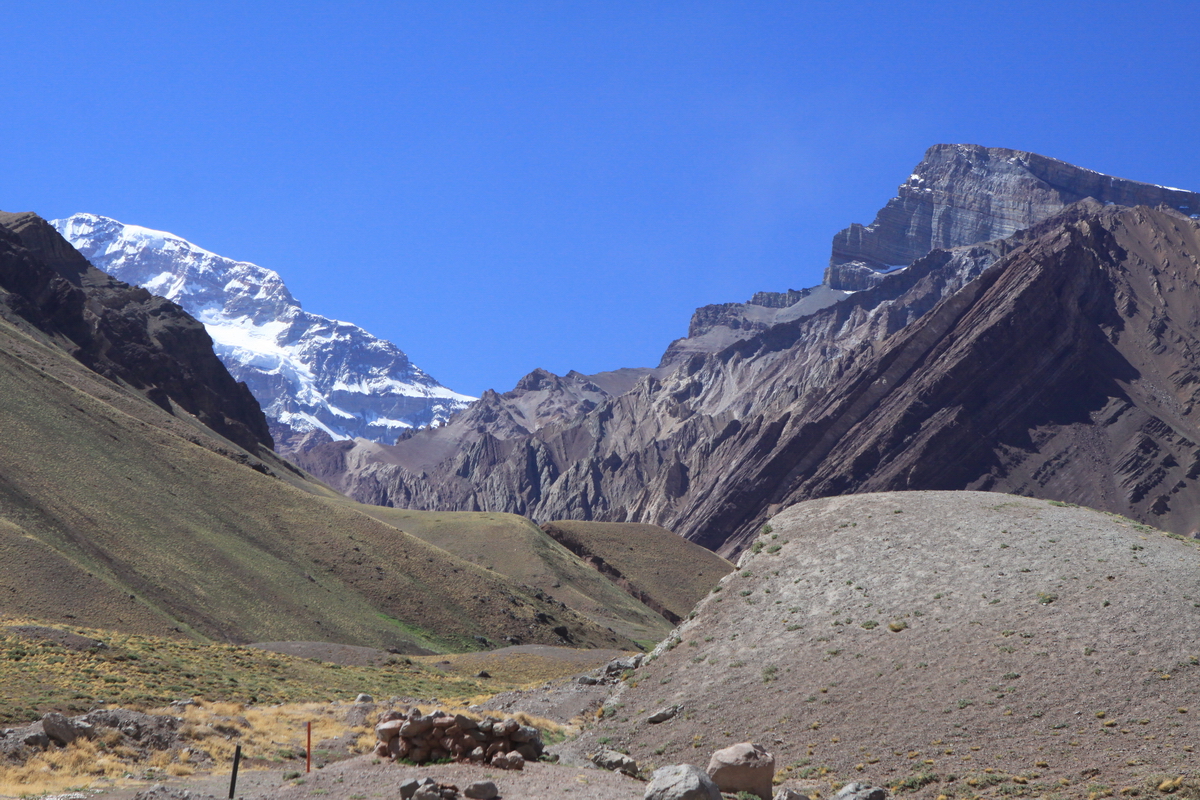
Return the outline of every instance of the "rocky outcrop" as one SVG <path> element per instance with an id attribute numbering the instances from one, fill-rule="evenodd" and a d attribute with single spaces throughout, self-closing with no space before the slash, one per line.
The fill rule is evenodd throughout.
<path id="1" fill-rule="evenodd" d="M 178 717 L 144 713 L 121 708 L 95 710 L 87 714 L 71 717 L 55 712 L 48 712 L 39 720 L 23 727 L 0 730 L 0 757 L 10 763 L 23 763 L 38 752 L 58 747 L 64 747 L 80 739 L 103 738 L 108 746 L 120 746 L 141 756 L 174 748 L 179 745 L 178 730 L 182 721 Z"/>
<path id="2" fill-rule="evenodd" d="M 1103 204 L 1165 206 L 1189 215 L 1200 214 L 1200 195 L 1183 190 L 1115 178 L 1037 154 L 1001 148 L 944 144 L 931 147 L 892 200 L 880 211 L 871 225 L 854 224 L 835 235 L 825 283 L 835 289 L 858 291 L 876 284 L 880 274 L 908 265 L 935 249 L 947 249 L 1006 237 L 1057 214 L 1069 205 L 1089 197 Z"/>
<path id="3" fill-rule="evenodd" d="M 783 292 L 758 292 L 746 303 L 729 303 L 705 306 L 696 310 L 690 322 L 687 336 L 672 342 L 662 357 L 658 370 L 660 374 L 680 363 L 692 354 L 716 352 L 734 343 L 766 330 L 775 325 L 796 320 L 826 308 L 849 295 L 844 289 L 822 285 L 813 288 Z"/>
<path id="4" fill-rule="evenodd" d="M 44 220 L 32 213 L 0 213 L 0 314 L 59 347 L 100 375 L 136 390 L 169 413 L 186 412 L 217 433 L 252 453 L 274 446 L 265 417 L 245 384 L 238 383 L 214 354 L 212 341 L 202 325 L 173 303 L 115 279 L 94 268 Z"/>

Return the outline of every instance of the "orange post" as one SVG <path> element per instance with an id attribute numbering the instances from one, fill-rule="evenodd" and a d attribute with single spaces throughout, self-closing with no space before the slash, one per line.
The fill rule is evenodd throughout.
<path id="1" fill-rule="evenodd" d="M 308 720 L 307 725 L 306 769 L 306 773 L 311 772 L 312 736 L 312 722 Z"/>

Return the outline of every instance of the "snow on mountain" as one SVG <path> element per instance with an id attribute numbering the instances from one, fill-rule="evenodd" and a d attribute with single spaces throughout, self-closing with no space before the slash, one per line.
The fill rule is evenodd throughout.
<path id="1" fill-rule="evenodd" d="M 96 267 L 128 283 L 137 285 L 176 302 L 203 323 L 214 341 L 215 351 L 236 379 L 246 382 L 270 419 L 278 450 L 286 452 L 324 434 L 334 439 L 361 438 L 391 443 L 406 429 L 441 424 L 475 398 L 450 391 L 409 361 L 405 353 L 392 343 L 375 337 L 357 326 L 304 311 L 275 271 L 222 257 L 174 235 L 91 214 L 78 214 L 50 223 Z"/>

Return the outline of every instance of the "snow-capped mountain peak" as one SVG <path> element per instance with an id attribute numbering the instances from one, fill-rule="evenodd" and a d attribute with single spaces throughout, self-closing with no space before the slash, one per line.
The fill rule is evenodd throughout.
<path id="1" fill-rule="evenodd" d="M 76 214 L 51 224 L 99 269 L 177 303 L 203 323 L 214 341 L 216 352 L 236 379 L 246 382 L 270 419 L 278 450 L 286 452 L 299 435 L 319 430 L 335 439 L 359 437 L 391 443 L 403 429 L 440 424 L 475 398 L 450 391 L 409 361 L 405 353 L 392 343 L 375 337 L 355 325 L 304 311 L 276 271 L 217 255 L 171 233 L 130 225 L 95 214 Z"/>

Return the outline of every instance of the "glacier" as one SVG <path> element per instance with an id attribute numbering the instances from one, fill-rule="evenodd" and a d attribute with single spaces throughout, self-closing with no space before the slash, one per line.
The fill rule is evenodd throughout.
<path id="1" fill-rule="evenodd" d="M 411 362 L 405 353 L 392 342 L 375 337 L 358 326 L 305 311 L 274 270 L 220 256 L 171 233 L 123 223 L 104 216 L 82 213 L 50 223 L 98 269 L 177 303 L 204 324 L 214 343 L 215 352 L 236 379 L 245 382 L 258 400 L 270 422 L 277 450 L 285 454 L 316 441 L 360 438 L 391 444 L 404 430 L 442 424 L 476 398 L 449 390 Z"/>

